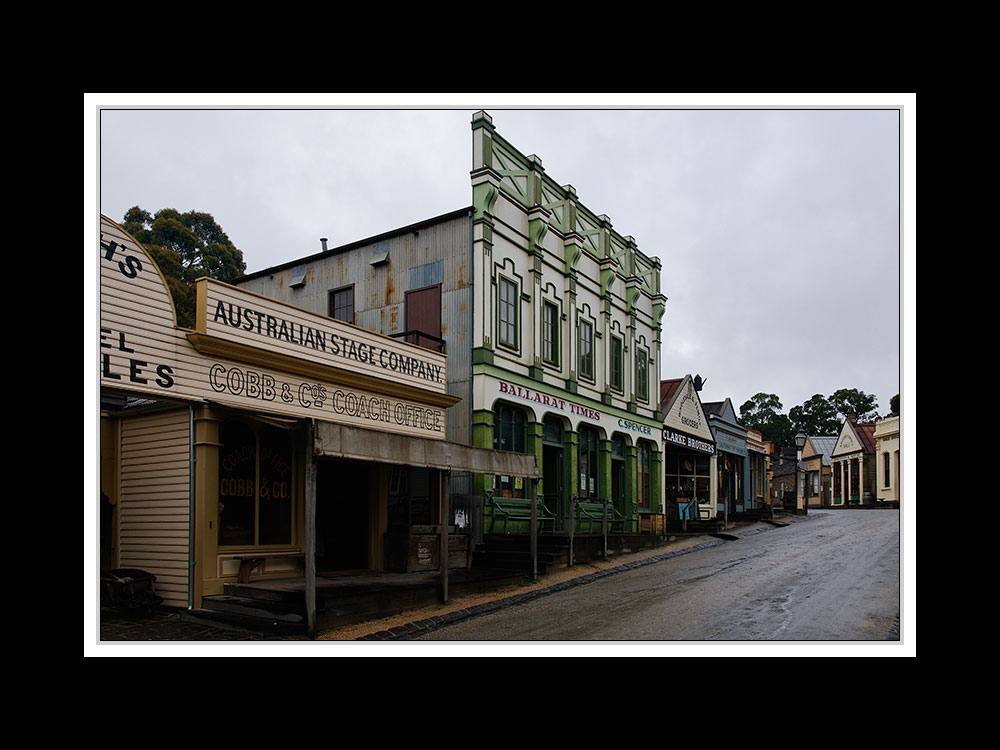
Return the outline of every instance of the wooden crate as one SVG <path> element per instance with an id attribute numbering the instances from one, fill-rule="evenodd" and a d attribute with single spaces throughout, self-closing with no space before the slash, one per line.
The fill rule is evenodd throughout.
<path id="1" fill-rule="evenodd" d="M 665 515 L 661 514 L 641 513 L 638 520 L 638 529 L 640 534 L 665 534 L 666 519 Z"/>

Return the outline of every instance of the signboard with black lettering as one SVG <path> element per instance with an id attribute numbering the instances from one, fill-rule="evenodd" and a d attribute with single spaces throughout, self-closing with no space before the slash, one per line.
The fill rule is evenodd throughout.
<path id="1" fill-rule="evenodd" d="M 177 327 L 170 293 L 158 268 L 140 244 L 112 221 L 102 217 L 100 243 L 100 386 L 149 398 L 221 403 L 285 416 L 305 417 L 437 439 L 445 439 L 445 408 L 459 400 L 446 393 L 445 356 L 319 316 L 207 279 L 198 281 L 199 320 L 194 331 Z"/>

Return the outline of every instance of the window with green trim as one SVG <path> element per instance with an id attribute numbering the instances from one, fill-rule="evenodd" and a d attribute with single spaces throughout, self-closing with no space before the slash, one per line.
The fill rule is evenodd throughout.
<path id="1" fill-rule="evenodd" d="M 501 276 L 500 280 L 499 321 L 498 339 L 500 344 L 513 348 L 519 348 L 518 331 L 518 289 L 517 284 Z"/>
<path id="2" fill-rule="evenodd" d="M 610 387 L 620 393 L 623 389 L 623 342 L 622 338 L 611 335 L 610 360 Z"/>
<path id="3" fill-rule="evenodd" d="M 584 320 L 580 320 L 578 325 L 579 343 L 578 361 L 579 359 L 578 372 L 579 376 L 590 380 L 594 379 L 593 333 L 593 325 L 588 321 Z"/>
<path id="4" fill-rule="evenodd" d="M 637 508 L 646 511 L 652 511 L 651 480 L 652 454 L 651 446 L 647 442 L 639 441 L 637 445 Z"/>
<path id="5" fill-rule="evenodd" d="M 601 496 L 601 491 L 598 458 L 598 432 L 592 428 L 581 425 L 579 432 L 579 447 L 578 458 L 580 478 L 579 497 L 583 499 L 588 498 L 597 498 Z"/>
<path id="6" fill-rule="evenodd" d="M 527 452 L 527 419 L 525 411 L 507 404 L 496 404 L 494 411 L 494 437 L 493 442 L 495 450 L 522 453 Z M 525 497 L 525 485 L 523 480 L 507 476 L 494 476 L 494 490 L 499 497 Z"/>
<path id="7" fill-rule="evenodd" d="M 558 350 L 559 342 L 559 313 L 556 305 L 549 302 L 543 302 L 542 331 L 542 351 L 543 359 L 547 364 L 558 365 L 559 361 L 559 354 Z"/>
<path id="8" fill-rule="evenodd" d="M 636 371 L 635 390 L 637 399 L 645 402 L 649 400 L 648 385 L 648 352 L 640 347 L 636 347 Z"/>

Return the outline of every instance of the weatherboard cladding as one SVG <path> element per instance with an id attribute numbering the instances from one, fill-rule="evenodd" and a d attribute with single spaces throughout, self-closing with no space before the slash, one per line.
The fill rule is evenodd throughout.
<path id="1" fill-rule="evenodd" d="M 168 606 L 186 606 L 188 599 L 190 480 L 190 441 L 189 410 L 185 408 L 139 415 L 122 420 L 118 508 L 119 550 L 119 567 L 143 569 L 156 576 L 156 592 Z"/>

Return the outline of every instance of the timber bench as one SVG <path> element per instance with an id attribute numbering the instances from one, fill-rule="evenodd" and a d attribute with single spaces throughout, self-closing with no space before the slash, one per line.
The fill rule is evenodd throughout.
<path id="1" fill-rule="evenodd" d="M 237 581 L 242 584 L 248 583 L 250 575 L 254 569 L 267 560 L 274 559 L 284 559 L 305 560 L 305 554 L 296 552 L 276 552 L 272 553 L 252 553 L 234 554 L 228 557 L 240 560 L 240 564 Z"/>
<path id="2" fill-rule="evenodd" d="M 491 511 L 490 533 L 494 532 L 498 517 L 503 517 L 503 534 L 509 534 L 509 520 L 531 522 L 531 498 L 496 498 L 491 490 L 485 492 L 486 505 Z M 556 519 L 554 514 L 545 506 L 543 502 L 539 501 L 536 510 L 536 521 L 540 531 L 544 523 L 549 523 L 554 532 Z"/>
<path id="3" fill-rule="evenodd" d="M 593 533 L 593 525 L 596 521 L 600 530 L 603 519 L 603 512 L 604 504 L 600 502 L 576 501 L 576 526 L 582 533 L 586 526 L 586 533 Z M 613 506 L 608 507 L 608 521 L 610 529 L 613 516 L 612 514 Z"/>
<path id="4" fill-rule="evenodd" d="M 576 526 L 582 533 L 586 525 L 586 533 L 592 533 L 595 522 L 600 530 L 602 527 L 604 508 L 604 502 L 576 501 Z M 629 533 L 631 528 L 636 522 L 625 517 L 612 503 L 608 502 L 607 507 L 608 532 L 617 531 L 624 533 Z"/>

